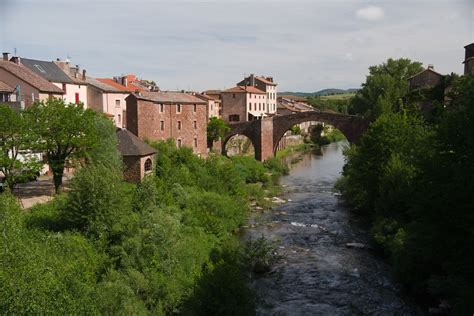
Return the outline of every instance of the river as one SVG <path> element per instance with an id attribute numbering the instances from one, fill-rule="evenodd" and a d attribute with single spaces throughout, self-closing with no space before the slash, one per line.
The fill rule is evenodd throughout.
<path id="1" fill-rule="evenodd" d="M 247 237 L 256 238 L 262 235 L 276 243 L 278 253 L 284 256 L 283 260 L 275 266 L 271 272 L 264 276 L 255 278 L 252 285 L 257 294 L 257 315 L 418 315 L 417 309 L 405 302 L 401 296 L 399 288 L 392 278 L 390 268 L 384 260 L 367 248 L 348 248 L 346 243 L 358 243 L 370 246 L 370 238 L 367 231 L 342 203 L 338 193 L 333 191 L 333 187 L 340 174 L 344 161 L 342 153 L 345 143 L 341 142 L 331 144 L 322 148 L 322 155 L 304 154 L 300 162 L 292 166 L 290 174 L 281 178 L 280 183 L 284 188 L 281 197 L 288 202 L 275 207 L 269 212 L 253 216 L 250 220 L 251 227 L 247 231 Z"/>

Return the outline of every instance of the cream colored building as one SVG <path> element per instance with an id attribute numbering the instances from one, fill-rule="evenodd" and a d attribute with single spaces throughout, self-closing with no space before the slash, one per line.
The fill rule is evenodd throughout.
<path id="1" fill-rule="evenodd" d="M 265 114 L 264 116 L 276 114 L 277 110 L 277 84 L 273 82 L 273 77 L 257 76 L 252 74 L 236 84 L 239 86 L 250 86 L 255 87 L 260 90 L 266 92 L 266 98 L 265 107 L 263 111 Z"/>

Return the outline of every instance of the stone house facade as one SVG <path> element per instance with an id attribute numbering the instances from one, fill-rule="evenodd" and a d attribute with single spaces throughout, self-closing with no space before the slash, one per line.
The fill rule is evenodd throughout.
<path id="1" fill-rule="evenodd" d="M 71 103 L 76 104 L 83 103 L 84 107 L 88 108 L 87 95 L 87 83 L 83 80 L 83 76 L 72 77 L 70 71 L 69 62 L 63 62 L 59 61 L 53 62 L 25 58 L 21 58 L 21 64 L 23 65 L 36 74 L 50 82 L 63 91 L 63 99 L 67 104 Z M 63 66 L 65 68 L 61 68 L 59 65 Z"/>
<path id="2" fill-rule="evenodd" d="M 10 97 L 10 101 L 22 102 L 22 107 L 27 107 L 36 101 L 44 101 L 51 97 L 62 98 L 64 94 L 62 90 L 30 70 L 21 64 L 20 58 L 16 57 L 13 61 L 9 61 L 9 53 L 4 53 L 3 58 L 0 62 L 0 80 L 4 82 L 7 85 L 15 89 Z"/>
<path id="3" fill-rule="evenodd" d="M 464 73 L 465 75 L 469 73 L 474 73 L 474 43 L 472 43 L 464 47 L 465 49 L 465 59 L 463 63 L 464 65 Z"/>
<path id="4" fill-rule="evenodd" d="M 207 156 L 207 103 L 204 101 L 190 94 L 177 92 L 143 92 L 130 94 L 126 99 L 127 115 L 127 129 L 140 138 L 156 141 L 161 140 L 165 140 L 171 138 L 175 140 L 177 147 L 186 146 L 191 148 L 196 155 Z"/>
<path id="5" fill-rule="evenodd" d="M 115 88 L 100 81 L 93 78 L 87 77 L 86 80 L 89 86 L 87 96 L 89 107 L 96 111 L 104 113 L 110 117 L 111 117 L 117 128 L 126 128 L 126 98 L 129 94 L 128 92 L 121 90 Z"/>
<path id="6" fill-rule="evenodd" d="M 433 65 L 428 65 L 428 68 L 420 72 L 409 78 L 409 87 L 410 91 L 418 89 L 426 89 L 433 88 L 442 83 L 444 77 L 445 76 L 435 71 Z"/>
<path id="7" fill-rule="evenodd" d="M 136 183 L 140 182 L 147 174 L 152 174 L 155 166 L 155 158 L 156 150 L 141 140 L 136 136 L 127 130 L 118 128 L 116 133 L 119 141 L 118 148 L 122 156 L 125 168 L 123 176 L 125 181 Z"/>
<path id="8" fill-rule="evenodd" d="M 236 85 L 239 86 L 250 86 L 255 87 L 260 90 L 266 92 L 266 100 L 265 107 L 262 111 L 268 115 L 274 115 L 277 111 L 277 84 L 273 82 L 273 77 L 257 76 L 252 74 L 245 78 Z"/>
<path id="9" fill-rule="evenodd" d="M 228 123 L 235 123 L 255 120 L 266 116 L 265 109 L 267 103 L 266 94 L 265 92 L 252 86 L 237 86 L 235 87 L 221 92 L 222 102 L 222 119 Z"/>

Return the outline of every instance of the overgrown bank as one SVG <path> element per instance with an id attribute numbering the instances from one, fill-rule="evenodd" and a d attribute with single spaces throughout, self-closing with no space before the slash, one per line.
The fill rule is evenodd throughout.
<path id="1" fill-rule="evenodd" d="M 402 66 L 407 60 L 395 61 L 389 60 L 389 64 L 379 68 L 373 67 L 373 74 L 367 78 L 366 86 L 360 93 L 362 98 L 376 76 L 392 76 L 390 80 L 398 83 L 400 96 L 393 101 L 380 98 L 381 102 L 373 102 L 374 107 L 367 110 L 369 114 L 377 113 L 376 119 L 357 146 L 352 147 L 346 151 L 346 163 L 341 180 L 338 185 L 347 201 L 363 216 L 370 220 L 372 236 L 392 262 L 397 277 L 405 286 L 406 291 L 434 312 L 442 314 L 468 315 L 474 311 L 474 256 L 470 255 L 473 243 L 474 209 L 473 197 L 474 187 L 474 129 L 472 123 L 474 119 L 474 77 L 470 75 L 453 80 L 445 106 L 441 106 L 428 122 L 420 114 L 416 100 L 410 100 L 405 78 L 418 71 L 417 67 Z M 397 79 L 388 68 L 396 61 L 400 65 L 399 70 L 413 69 Z M 387 93 L 397 94 L 387 88 Z"/>
<path id="2" fill-rule="evenodd" d="M 69 193 L 58 196 L 50 203 L 34 207 L 27 213 L 22 213 L 15 199 L 7 193 L 0 195 L 0 281 L 0 313 L 123 314 L 176 314 L 197 315 L 228 314 L 232 315 L 254 314 L 253 295 L 247 286 L 246 276 L 251 268 L 240 243 L 234 236 L 239 227 L 245 222 L 248 202 L 264 198 L 264 190 L 273 191 L 273 176 L 285 170 L 276 160 L 263 165 L 252 158 L 238 157 L 230 159 L 214 155 L 205 160 L 198 158 L 187 148 L 176 149 L 171 141 L 154 144 L 159 151 L 155 173 L 138 186 L 121 181 L 121 171 L 113 126 L 104 123 L 100 127 L 107 140 L 91 152 L 87 164 L 75 174 Z"/>

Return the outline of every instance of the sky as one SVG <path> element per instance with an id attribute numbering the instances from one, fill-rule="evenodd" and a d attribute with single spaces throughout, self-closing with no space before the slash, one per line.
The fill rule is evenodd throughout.
<path id="1" fill-rule="evenodd" d="M 202 90 L 231 88 L 247 74 L 273 76 L 279 91 L 295 91 L 312 92 L 327 88 L 358 88 L 365 79 L 369 66 L 379 64 L 390 58 L 406 58 L 434 65 L 436 71 L 443 73 L 463 73 L 464 46 L 474 41 L 474 0 L 381 0 L 377 1 L 305 0 L 146 0 L 125 1 L 118 0 L 0 0 L 0 49 L 4 52 L 17 52 L 17 56 L 35 59 L 48 60 L 71 58 L 71 63 L 87 70 L 88 75 L 96 77 L 108 77 L 134 73 L 140 78 L 154 80 L 164 90 Z"/>

